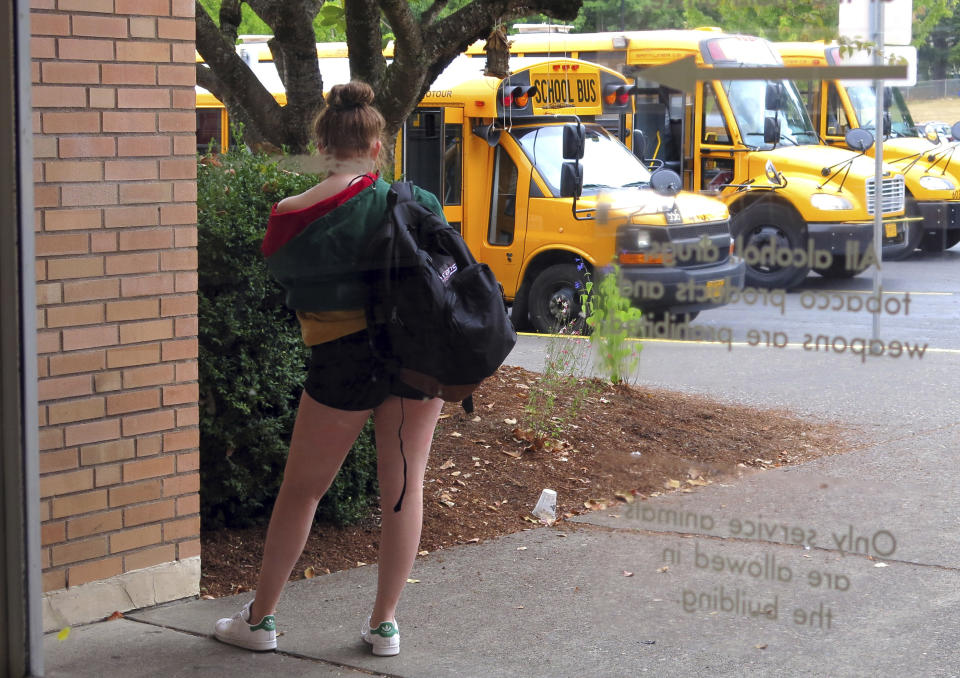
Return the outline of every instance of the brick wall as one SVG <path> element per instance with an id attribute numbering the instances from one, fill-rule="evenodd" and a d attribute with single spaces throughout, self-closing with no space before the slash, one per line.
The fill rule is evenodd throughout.
<path id="1" fill-rule="evenodd" d="M 41 500 L 44 590 L 53 591 L 199 555 L 196 216 L 194 13 L 194 0 L 33 0 L 31 17 L 35 154 Z"/>

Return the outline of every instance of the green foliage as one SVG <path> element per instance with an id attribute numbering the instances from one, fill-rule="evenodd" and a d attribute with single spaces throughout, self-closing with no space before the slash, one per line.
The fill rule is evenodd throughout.
<path id="1" fill-rule="evenodd" d="M 544 368 L 539 378 L 529 390 L 524 409 L 525 417 L 521 427 L 531 432 L 535 440 L 560 439 L 569 421 L 577 416 L 584 399 L 594 390 L 596 384 L 587 377 L 587 369 L 589 365 L 589 342 L 586 337 L 578 334 L 568 327 L 551 337 L 545 351 Z"/>
<path id="2" fill-rule="evenodd" d="M 346 37 L 342 0 L 327 0 L 316 16 L 313 22 L 314 31 L 318 42 L 345 41 Z M 238 35 L 273 35 L 273 29 L 254 12 L 247 4 L 243 3 L 241 7 L 242 20 L 238 30 Z M 200 0 L 200 4 L 205 8 L 218 26 L 221 0 Z"/>
<path id="3" fill-rule="evenodd" d="M 665 2 L 661 0 L 623 0 L 622 25 L 623 30 L 647 30 L 679 28 L 683 26 L 683 8 L 681 3 Z M 585 0 L 577 18 L 573 23 L 575 32 L 600 32 L 621 30 L 621 3 L 608 0 Z"/>
<path id="4" fill-rule="evenodd" d="M 614 266 L 612 271 L 601 277 L 597 284 L 588 281 L 582 303 L 587 314 L 587 324 L 592 330 L 590 340 L 597 350 L 598 364 L 603 376 L 615 384 L 629 382 L 637 370 L 642 346 L 634 337 L 637 333 L 642 313 L 639 309 L 631 305 L 630 299 L 623 295 L 619 286 L 619 267 Z"/>
<path id="5" fill-rule="evenodd" d="M 306 352 L 295 315 L 285 307 L 283 291 L 268 273 L 259 249 L 272 204 L 287 195 L 300 193 L 316 183 L 318 177 L 285 171 L 266 155 L 250 153 L 243 145 L 223 155 L 205 155 L 198 164 L 199 383 L 200 391 L 201 513 L 206 529 L 224 524 L 245 525 L 265 519 L 278 491 L 305 371 Z M 375 495 L 375 460 L 368 434 L 358 453 L 351 455 L 321 508 L 321 515 L 338 522 L 359 518 L 370 497 Z"/>

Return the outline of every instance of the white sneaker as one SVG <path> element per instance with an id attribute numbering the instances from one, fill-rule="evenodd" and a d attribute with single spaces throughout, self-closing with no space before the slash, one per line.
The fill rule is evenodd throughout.
<path id="1" fill-rule="evenodd" d="M 225 643 L 256 651 L 262 651 L 273 650 L 277 648 L 275 619 L 273 615 L 265 615 L 257 625 L 250 624 L 250 608 L 253 602 L 251 599 L 234 617 L 224 618 L 217 621 L 214 634 L 215 638 Z"/>
<path id="2" fill-rule="evenodd" d="M 374 655 L 383 656 L 393 656 L 399 654 L 399 633 L 396 621 L 384 621 L 375 628 L 370 628 L 370 617 L 368 617 L 361 631 L 361 637 L 364 641 L 372 646 L 372 651 Z"/>

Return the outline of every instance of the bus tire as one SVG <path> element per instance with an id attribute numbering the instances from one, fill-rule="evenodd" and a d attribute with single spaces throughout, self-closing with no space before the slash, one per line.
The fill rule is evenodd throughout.
<path id="1" fill-rule="evenodd" d="M 530 321 L 536 331 L 542 333 L 556 333 L 563 330 L 567 333 L 585 334 L 586 320 L 580 315 L 581 311 L 580 295 L 585 288 L 586 276 L 574 263 L 550 265 L 538 274 L 531 284 L 527 302 Z"/>
<path id="2" fill-rule="evenodd" d="M 925 234 L 920 243 L 920 249 L 925 252 L 937 253 L 947 250 L 955 246 L 960 240 L 960 229 L 949 229 L 942 234 L 937 233 L 931 234 Z"/>
<path id="3" fill-rule="evenodd" d="M 899 261 L 904 260 L 912 256 L 920 245 L 924 235 L 923 221 L 911 221 L 906 224 L 905 244 L 901 247 L 894 245 L 883 248 L 883 261 Z M 905 212 L 908 217 L 919 217 L 920 214 L 916 199 L 907 193 L 905 207 Z"/>
<path id="4" fill-rule="evenodd" d="M 776 203 L 758 202 L 733 215 L 731 219 L 731 231 L 735 241 L 745 248 L 755 248 L 757 252 L 773 243 L 777 251 L 784 249 L 806 251 L 806 229 L 804 224 L 791 209 Z M 798 266 L 794 265 L 782 266 L 755 261 L 746 263 L 745 284 L 749 287 L 774 288 L 788 289 L 799 285 L 807 277 L 811 266 Z"/>
<path id="5" fill-rule="evenodd" d="M 851 278 L 861 273 L 869 267 L 869 264 L 860 266 L 855 269 L 852 269 L 846 265 L 846 257 L 842 255 L 837 256 L 835 255 L 830 266 L 822 268 L 813 269 L 824 278 L 836 278 L 840 279 L 847 278 Z"/>
<path id="6" fill-rule="evenodd" d="M 529 292 L 530 286 L 528 280 L 524 280 L 518 290 L 511 307 L 510 319 L 516 332 L 529 332 L 532 328 L 529 318 Z"/>

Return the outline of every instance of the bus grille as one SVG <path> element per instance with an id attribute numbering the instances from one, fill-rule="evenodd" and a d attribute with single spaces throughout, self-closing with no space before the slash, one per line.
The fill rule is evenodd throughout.
<path id="1" fill-rule="evenodd" d="M 904 180 L 901 174 L 891 178 L 883 178 L 882 183 L 881 203 L 882 213 L 884 214 L 903 210 L 905 197 Z M 875 177 L 868 177 L 866 184 L 866 198 L 869 215 L 874 215 L 875 199 Z"/>

